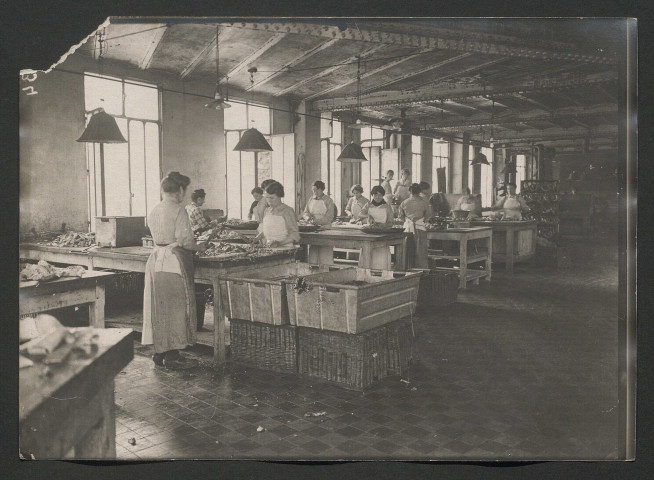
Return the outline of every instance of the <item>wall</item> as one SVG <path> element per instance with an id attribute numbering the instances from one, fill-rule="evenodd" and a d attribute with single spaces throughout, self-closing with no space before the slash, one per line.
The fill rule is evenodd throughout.
<path id="1" fill-rule="evenodd" d="M 19 96 L 20 158 L 20 231 L 23 235 L 33 228 L 38 232 L 60 230 L 63 222 L 67 227 L 80 231 L 87 231 L 88 203 L 85 144 L 76 142 L 84 128 L 84 104 L 83 77 L 56 72 L 41 74 L 30 84 L 38 94 L 28 96 L 22 91 Z"/>

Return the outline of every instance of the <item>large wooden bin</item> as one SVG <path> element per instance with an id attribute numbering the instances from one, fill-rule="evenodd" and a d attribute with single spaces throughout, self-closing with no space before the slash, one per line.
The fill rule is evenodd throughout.
<path id="1" fill-rule="evenodd" d="M 347 388 L 361 390 L 388 376 L 386 348 L 386 331 L 384 327 L 377 328 L 356 335 L 310 328 L 298 327 L 298 370 L 300 374 L 332 383 Z"/>
<path id="2" fill-rule="evenodd" d="M 226 293 L 223 297 L 227 317 L 275 325 L 284 325 L 295 322 L 289 322 L 289 306 L 287 302 L 286 283 L 293 283 L 297 277 L 306 276 L 321 272 L 327 272 L 334 268 L 326 265 L 313 265 L 298 262 L 273 266 L 221 277 L 221 289 Z M 287 287 L 292 290 L 292 285 Z"/>
<path id="3" fill-rule="evenodd" d="M 248 365 L 261 369 L 282 372 L 297 373 L 297 328 L 289 325 L 278 326 L 243 320 L 234 319 L 230 321 L 230 342 L 231 360 L 236 363 Z"/>
<path id="4" fill-rule="evenodd" d="M 145 217 L 105 216 L 100 217 L 96 217 L 95 228 L 95 235 L 97 246 L 113 247 L 136 246 L 142 245 L 142 238 L 145 232 Z"/>
<path id="5" fill-rule="evenodd" d="M 413 314 L 417 303 L 419 283 L 422 272 L 377 271 L 359 268 L 350 268 L 341 270 L 315 274 L 304 278 L 311 288 L 307 291 L 299 292 L 293 289 L 287 289 L 288 303 L 291 323 L 303 327 L 308 327 L 354 334 L 363 332 Z"/>

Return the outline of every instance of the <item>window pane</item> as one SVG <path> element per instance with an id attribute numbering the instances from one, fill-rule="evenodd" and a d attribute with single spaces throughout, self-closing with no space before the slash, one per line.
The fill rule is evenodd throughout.
<path id="1" fill-rule="evenodd" d="M 240 169 L 240 152 L 232 150 L 239 139 L 239 132 L 227 132 L 225 145 L 226 147 L 226 155 L 227 163 L 226 168 L 227 180 L 226 184 L 227 190 L 227 215 L 231 218 L 239 218 L 241 213 L 241 205 L 240 182 L 235 179 L 240 179 L 241 174 Z"/>
<path id="2" fill-rule="evenodd" d="M 132 197 L 131 200 L 131 211 L 133 216 L 142 216 L 146 215 L 145 206 L 145 166 L 144 143 L 144 127 L 141 121 L 129 121 L 129 144 L 130 166 L 131 188 Z"/>
<path id="3" fill-rule="evenodd" d="M 282 181 L 285 189 L 284 203 L 295 209 L 296 207 L 296 190 L 295 167 L 294 140 L 294 134 L 288 134 L 283 136 L 283 177 Z"/>
<path id="4" fill-rule="evenodd" d="M 384 130 L 377 128 L 371 127 L 371 131 L 372 139 L 377 140 L 383 140 L 384 138 Z"/>
<path id="5" fill-rule="evenodd" d="M 147 122 L 145 126 L 146 180 L 146 211 L 148 214 L 150 210 L 160 202 L 160 183 L 161 179 L 159 147 L 159 125 Z"/>
<path id="6" fill-rule="evenodd" d="M 334 160 L 334 178 L 332 194 L 330 195 L 332 199 L 335 203 L 337 207 L 340 215 L 343 209 L 342 202 L 342 163 Z M 341 152 L 341 145 L 332 145 L 332 158 L 337 159 Z"/>
<path id="7" fill-rule="evenodd" d="M 419 183 L 421 180 L 421 154 L 413 152 L 412 157 L 412 176 L 411 174 L 412 183 Z"/>
<path id="8" fill-rule="evenodd" d="M 128 143 L 123 143 L 119 144 L 104 144 L 105 187 L 106 209 L 106 215 L 111 216 L 130 216 L 130 208 L 129 174 L 128 161 Z M 117 123 L 124 137 L 129 140 L 127 129 L 127 120 L 118 118 Z"/>
<path id="9" fill-rule="evenodd" d="M 368 127 L 360 130 L 360 137 L 362 142 L 368 140 L 372 139 L 372 127 Z"/>
<path id="10" fill-rule="evenodd" d="M 109 115 L 123 115 L 123 105 L 122 80 L 112 77 L 100 77 L 86 74 L 84 78 L 85 100 L 85 107 L 86 111 L 90 111 L 101 106 Z"/>
<path id="11" fill-rule="evenodd" d="M 241 103 L 234 102 L 230 102 L 231 108 L 224 110 L 224 126 L 225 130 L 231 130 L 244 129 L 248 128 L 247 122 L 246 109 L 245 104 Z"/>
<path id="12" fill-rule="evenodd" d="M 159 118 L 159 97 L 157 87 L 148 87 L 139 85 L 135 85 L 131 83 L 125 83 L 125 115 L 132 118 L 144 119 L 157 121 Z"/>
<path id="13" fill-rule="evenodd" d="M 87 143 L 85 144 L 86 150 L 88 176 L 89 198 L 89 220 L 93 220 L 96 215 L 97 217 L 96 204 L 96 179 L 97 181 L 95 169 L 96 157 L 94 150 L 97 144 Z M 91 225 L 93 225 L 94 221 L 91 221 Z"/>
<path id="14" fill-rule="evenodd" d="M 414 154 L 421 153 L 421 137 L 419 136 L 412 136 L 412 153 Z"/>
<path id="15" fill-rule="evenodd" d="M 330 178 L 329 171 L 330 173 L 329 156 L 329 141 L 324 139 L 321 143 L 321 178 L 328 188 L 330 184 Z"/>
<path id="16" fill-rule="evenodd" d="M 521 182 L 525 179 L 526 155 L 516 155 L 516 184 L 517 188 L 516 192 L 519 193 L 521 192 Z"/>
<path id="17" fill-rule="evenodd" d="M 249 105 L 248 108 L 249 124 L 247 128 L 254 128 L 258 129 L 261 133 L 266 134 L 271 134 L 270 123 L 270 110 L 268 107 L 264 107 L 255 105 Z"/>
<path id="18" fill-rule="evenodd" d="M 332 114 L 330 112 L 326 112 L 321 114 L 320 130 L 320 138 L 327 138 L 331 137 L 331 127 L 330 123 L 332 118 Z"/>
<path id="19" fill-rule="evenodd" d="M 249 208 L 253 200 L 250 193 L 252 189 L 256 186 L 254 152 L 241 152 L 241 207 L 240 218 L 247 219 Z"/>
<path id="20" fill-rule="evenodd" d="M 367 191 L 368 195 L 370 195 L 370 192 L 373 186 L 382 184 L 380 180 L 382 175 L 380 170 L 381 154 L 381 148 L 376 146 L 371 148 L 371 156 L 369 157 L 370 163 L 370 185 Z"/>
<path id="21" fill-rule="evenodd" d="M 334 120 L 332 124 L 332 143 L 341 145 L 342 143 L 342 124 L 340 121 Z"/>
<path id="22" fill-rule="evenodd" d="M 365 196 L 368 196 L 371 186 L 371 168 L 374 163 L 372 157 L 372 150 L 370 146 L 362 148 L 364 155 L 368 158 L 368 162 L 361 163 L 361 186 L 363 187 Z"/>

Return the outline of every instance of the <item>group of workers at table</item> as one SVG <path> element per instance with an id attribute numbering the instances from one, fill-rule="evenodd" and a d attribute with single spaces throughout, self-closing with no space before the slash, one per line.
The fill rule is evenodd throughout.
<path id="1" fill-rule="evenodd" d="M 197 236 L 213 226 L 204 217 L 200 208 L 207 197 L 203 189 L 196 189 L 191 195 L 191 203 L 185 206 L 191 179 L 177 172 L 170 172 L 161 181 L 162 201 L 148 213 L 148 224 L 155 245 L 146 265 L 145 280 L 142 344 L 154 346 L 154 365 L 170 368 L 186 367 L 191 362 L 178 351 L 194 344 L 196 332 L 196 306 L 195 302 L 193 253 L 206 251 L 208 244 L 196 241 Z M 398 205 L 398 218 L 404 222 L 405 231 L 412 234 L 414 251 L 425 253 L 416 255 L 417 267 L 426 266 L 426 222 L 432 215 L 433 199 L 428 182 L 411 183 L 410 172 L 403 168 L 399 180 L 392 190 L 390 183 L 394 172 L 388 171 L 382 183 L 372 188 L 370 201 L 363 196 L 363 187 L 354 184 L 345 210 L 351 221 L 389 227 L 394 224 L 395 216 L 391 203 Z M 300 242 L 298 222 L 294 209 L 283 203 L 284 186 L 271 178 L 251 191 L 255 199 L 250 210 L 249 218 L 259 223 L 256 240 L 269 247 L 289 246 Z M 316 180 L 312 187 L 312 195 L 302 213 L 303 221 L 316 225 L 327 225 L 332 223 L 337 213 L 333 200 L 325 192 L 325 183 Z M 515 185 L 508 184 L 506 196 L 496 206 L 504 209 L 505 218 L 521 218 L 521 212 L 527 208 L 526 204 L 515 192 Z M 457 203 L 456 209 L 471 210 L 475 202 L 468 192 Z"/>

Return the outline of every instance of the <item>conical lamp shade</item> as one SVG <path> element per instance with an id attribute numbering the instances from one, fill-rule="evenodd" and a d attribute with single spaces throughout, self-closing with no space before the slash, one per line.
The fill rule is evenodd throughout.
<path id="1" fill-rule="evenodd" d="M 485 154 L 484 154 L 480 152 L 476 153 L 471 163 L 473 165 L 479 164 L 483 164 L 490 165 Z"/>
<path id="2" fill-rule="evenodd" d="M 346 163 L 358 163 L 368 161 L 363 153 L 362 148 L 359 144 L 352 142 L 345 147 L 342 151 L 337 160 L 338 161 Z"/>
<path id="3" fill-rule="evenodd" d="M 245 131 L 241 137 L 241 138 L 233 150 L 238 151 L 256 152 L 271 151 L 273 150 L 261 132 L 259 132 L 256 128 L 252 128 Z"/>
<path id="4" fill-rule="evenodd" d="M 114 118 L 103 110 L 99 110 L 93 114 L 85 130 L 77 142 L 98 143 L 125 143 L 126 141 L 121 132 Z"/>
<path id="5" fill-rule="evenodd" d="M 205 107 L 210 109 L 221 110 L 229 108 L 231 108 L 231 105 L 227 103 L 220 93 L 216 92 L 215 99 L 205 104 Z"/>

